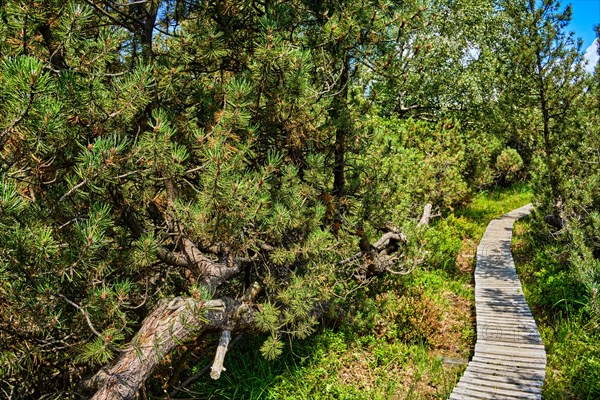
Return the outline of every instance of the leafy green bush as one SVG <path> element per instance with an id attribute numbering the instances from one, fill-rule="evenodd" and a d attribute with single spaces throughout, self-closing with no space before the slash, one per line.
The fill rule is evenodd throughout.
<path id="1" fill-rule="evenodd" d="M 521 178 L 520 172 L 523 170 L 523 160 L 517 151 L 513 148 L 507 147 L 502 152 L 496 159 L 495 167 L 501 181 L 505 183 L 511 183 L 515 182 Z"/>

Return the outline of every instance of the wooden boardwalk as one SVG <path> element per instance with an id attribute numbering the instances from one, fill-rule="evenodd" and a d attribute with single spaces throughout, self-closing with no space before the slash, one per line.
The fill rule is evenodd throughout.
<path id="1" fill-rule="evenodd" d="M 534 319 L 523 295 L 521 284 L 517 276 L 510 248 L 514 221 L 528 214 L 531 210 L 531 206 L 527 205 L 495 219 L 489 224 L 478 248 L 475 275 L 475 294 L 477 329 L 477 338 L 474 355 L 465 372 L 450 396 L 451 400 L 472 399 L 541 399 L 541 388 L 545 377 L 546 356 L 544 347 Z"/>

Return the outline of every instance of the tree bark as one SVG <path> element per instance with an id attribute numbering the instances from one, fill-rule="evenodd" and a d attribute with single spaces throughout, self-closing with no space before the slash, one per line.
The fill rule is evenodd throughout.
<path id="1" fill-rule="evenodd" d="M 200 302 L 192 298 L 183 298 L 179 297 L 171 300 L 162 300 L 156 308 L 144 321 L 140 329 L 128 347 L 113 365 L 101 370 L 83 385 L 88 388 L 98 388 L 92 400 L 108 400 L 137 399 L 139 391 L 145 381 L 150 375 L 154 369 L 175 347 L 188 340 L 202 331 L 211 330 L 219 330 L 242 329 L 253 321 L 255 310 L 244 303 L 227 298 Z"/>
<path id="2" fill-rule="evenodd" d="M 345 152 L 346 148 L 345 144 L 347 135 L 347 127 L 348 121 L 344 120 L 347 99 L 349 75 L 350 73 L 350 56 L 346 54 L 344 60 L 343 70 L 341 75 L 338 92 L 335 97 L 334 102 L 334 119 L 336 123 L 336 134 L 334 148 L 334 174 L 333 195 L 337 197 L 343 195 L 345 184 Z"/>
<path id="3" fill-rule="evenodd" d="M 45 45 L 49 53 L 49 62 L 53 69 L 57 71 L 61 71 L 67 68 L 62 49 L 59 48 L 55 40 L 49 25 L 48 23 L 42 23 L 38 28 L 38 30 L 42 36 Z"/>

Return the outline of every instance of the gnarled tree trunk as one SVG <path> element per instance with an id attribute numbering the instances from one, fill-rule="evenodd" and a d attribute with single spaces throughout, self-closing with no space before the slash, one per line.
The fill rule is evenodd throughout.
<path id="1" fill-rule="evenodd" d="M 157 365 L 177 346 L 203 331 L 210 330 L 227 330 L 243 328 L 252 322 L 255 311 L 245 303 L 230 299 L 211 300 L 206 302 L 198 301 L 192 298 L 183 298 L 179 297 L 169 301 L 165 300 L 161 301 L 154 311 L 145 319 L 142 326 L 128 347 L 114 364 L 107 368 L 101 370 L 84 385 L 89 388 L 99 388 L 92 399 L 97 400 L 116 400 L 137 398 L 139 390 Z"/>

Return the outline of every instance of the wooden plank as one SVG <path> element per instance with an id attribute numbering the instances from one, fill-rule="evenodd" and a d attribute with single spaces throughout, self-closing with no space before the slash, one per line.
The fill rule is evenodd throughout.
<path id="1" fill-rule="evenodd" d="M 483 299 L 479 295 L 475 303 L 477 305 L 493 306 L 502 307 L 512 307 L 523 308 L 528 310 L 530 309 L 524 298 L 522 296 L 518 299 L 499 301 L 491 299 Z"/>
<path id="2" fill-rule="evenodd" d="M 520 287 L 519 282 L 516 280 L 512 281 L 499 278 L 480 278 L 477 283 L 477 289 L 503 289 L 505 288 L 510 289 L 515 289 Z"/>
<path id="3" fill-rule="evenodd" d="M 476 305 L 476 314 L 488 315 L 493 316 L 504 317 L 509 317 L 512 315 L 516 317 L 523 316 L 528 317 L 533 317 L 533 316 L 529 308 L 524 308 L 516 306 L 511 306 L 505 305 L 501 306 L 486 304 L 484 303 Z"/>
<path id="4" fill-rule="evenodd" d="M 503 318 L 498 316 L 481 314 L 482 315 L 477 316 L 479 322 L 485 325 L 492 326 L 499 325 L 497 326 L 508 325 L 530 326 L 533 330 L 534 326 L 537 331 L 537 327 L 534 323 L 531 318 L 524 318 L 526 317 L 518 318 L 509 318 L 511 319 Z"/>
<path id="5" fill-rule="evenodd" d="M 489 358 L 498 358 L 498 360 L 502 360 L 508 357 L 501 358 L 499 356 L 506 356 L 511 357 L 524 356 L 536 360 L 544 360 L 544 352 L 533 351 L 529 351 L 520 353 L 517 351 L 513 351 L 509 349 L 501 350 L 496 349 L 492 350 L 486 347 L 484 348 L 480 348 L 475 351 L 475 356 L 479 356 Z"/>
<path id="6" fill-rule="evenodd" d="M 514 285 L 502 285 L 491 283 L 484 285 L 479 285 L 475 287 L 475 291 L 476 299 L 482 298 L 482 299 L 486 298 L 499 297 L 507 296 L 510 300 L 518 296 L 523 296 L 522 288 Z"/>
<path id="7" fill-rule="evenodd" d="M 530 393 L 534 393 L 534 394 L 539 392 L 539 386 L 531 385 L 531 381 L 511 382 L 509 378 L 504 381 L 490 379 L 485 376 L 481 374 L 475 374 L 468 372 L 466 372 L 461 380 L 462 381 L 469 383 L 480 385 L 484 387 L 489 387 L 518 392 Z"/>
<path id="8" fill-rule="evenodd" d="M 511 298 L 523 296 L 521 289 L 513 287 L 511 288 L 485 288 L 475 289 L 475 294 L 479 298 L 483 299 L 488 298 L 492 298 L 496 296 L 499 297 L 503 296 L 504 297 Z"/>
<path id="9" fill-rule="evenodd" d="M 472 358 L 472 362 L 478 363 L 477 365 L 482 367 L 486 366 L 491 368 L 495 366 L 499 369 L 509 369 L 511 368 L 515 371 L 517 371 L 522 374 L 524 370 L 525 371 L 536 372 L 541 372 L 545 370 L 546 363 L 542 361 L 531 363 L 525 363 L 517 361 L 512 361 L 508 359 L 504 358 L 494 357 L 488 354 L 482 353 L 484 354 L 478 354 Z"/>
<path id="10" fill-rule="evenodd" d="M 468 395 L 459 394 L 454 392 L 452 392 L 449 398 L 449 400 L 471 400 L 475 398 Z"/>
<path id="11" fill-rule="evenodd" d="M 533 318 L 526 316 L 522 316 L 516 315 L 512 318 L 508 318 L 508 316 L 497 313 L 487 313 L 483 312 L 475 316 L 483 320 L 490 320 L 498 322 L 523 322 L 531 325 L 535 325 L 535 321 Z"/>
<path id="12" fill-rule="evenodd" d="M 490 313 L 494 314 L 497 313 L 501 316 L 505 314 L 509 314 L 533 316 L 530 310 L 531 309 L 520 306 L 514 305 L 498 305 L 486 303 L 480 303 L 476 305 L 476 311 L 479 313 Z"/>
<path id="13" fill-rule="evenodd" d="M 515 295 L 513 299 L 507 300 L 508 299 L 500 300 L 495 300 L 492 298 L 485 299 L 480 296 L 477 296 L 476 301 L 476 305 L 484 305 L 502 307 L 520 307 L 530 309 L 523 296 L 521 295 Z"/>
<path id="14" fill-rule="evenodd" d="M 537 358 L 545 358 L 545 350 L 533 348 L 534 349 L 521 349 L 507 346 L 490 344 L 476 344 L 475 350 L 475 354 L 482 353 L 502 355 L 523 356 Z"/>
<path id="15" fill-rule="evenodd" d="M 517 306 L 501 305 L 503 306 L 481 303 L 476 305 L 476 314 L 495 316 L 503 318 L 513 315 L 516 317 L 522 316 L 529 317 L 533 317 L 533 316 L 529 308 L 519 307 L 521 306 Z"/>
<path id="16" fill-rule="evenodd" d="M 504 322 L 523 322 L 527 324 L 537 326 L 534 319 L 530 317 L 526 316 L 522 316 L 516 315 L 512 318 L 508 318 L 508 316 L 497 313 L 488 313 L 482 312 L 475 316 L 482 320 L 489 320 L 501 323 Z"/>
<path id="17" fill-rule="evenodd" d="M 534 320 L 532 315 L 523 313 L 515 313 L 495 311 L 487 311 L 476 312 L 476 317 L 478 317 L 485 321 L 495 321 L 500 323 L 505 322 L 507 323 L 518 322 L 534 325 Z"/>
<path id="18" fill-rule="evenodd" d="M 489 314 L 481 313 L 475 316 L 479 319 L 476 321 L 485 323 L 487 321 L 498 325 L 509 324 L 521 323 L 525 326 L 531 326 L 536 328 L 537 331 L 537 326 L 532 318 L 523 317 L 519 318 L 515 317 L 516 318 L 506 318 L 502 316 L 495 314 Z"/>
<path id="19" fill-rule="evenodd" d="M 529 399 L 533 400 L 538 398 L 536 393 L 527 393 L 516 390 L 496 388 L 480 385 L 482 384 L 471 382 L 463 382 L 462 378 L 457 387 L 459 389 L 459 393 L 470 394 L 476 396 L 481 396 L 478 398 L 485 399 Z"/>
<path id="20" fill-rule="evenodd" d="M 506 329 L 502 330 L 498 329 L 491 329 L 486 328 L 482 329 L 477 329 L 477 339 L 498 343 L 499 345 L 522 344 L 528 344 L 539 345 L 543 344 L 541 338 L 537 337 L 533 334 L 527 334 L 527 332 Z"/>
<path id="21" fill-rule="evenodd" d="M 480 322 L 476 327 L 477 333 L 481 335 L 477 337 L 486 340 L 490 340 L 486 338 L 492 338 L 495 336 L 509 335 L 515 338 L 525 338 L 534 337 L 539 339 L 535 326 L 525 326 L 521 323 L 512 324 L 508 323 L 501 324 L 487 323 Z"/>
<path id="22" fill-rule="evenodd" d="M 479 376 L 484 379 L 493 380 L 503 382 L 517 382 L 522 384 L 526 384 L 533 387 L 540 387 L 543 385 L 543 381 L 537 377 L 532 378 L 523 376 L 519 374 L 512 374 L 507 371 L 496 371 L 498 370 L 491 371 L 485 368 L 470 367 L 464 372 L 464 376 L 468 374 L 475 376 Z"/>
<path id="23" fill-rule="evenodd" d="M 477 343 L 475 349 L 477 352 L 477 346 L 499 346 L 519 349 L 534 350 L 538 351 L 541 350 L 545 355 L 545 346 L 542 344 L 518 343 L 506 343 L 498 344 L 496 342 L 483 339 L 481 340 L 477 340 Z"/>
<path id="24" fill-rule="evenodd" d="M 496 394 L 490 393 L 486 393 L 479 391 L 472 390 L 466 387 L 460 386 L 462 385 L 457 385 L 452 393 L 456 393 L 460 395 L 465 399 L 476 400 L 498 400 L 509 399 L 513 400 L 519 397 L 511 397 L 501 396 Z"/>
<path id="25" fill-rule="evenodd" d="M 497 343 L 502 345 L 506 345 L 515 343 L 520 344 L 532 344 L 536 345 L 543 344 L 542 339 L 533 335 L 527 335 L 521 332 L 519 333 L 515 333 L 507 331 L 502 332 L 500 331 L 492 331 L 487 330 L 483 331 L 477 331 L 477 338 L 480 338 L 484 340 L 493 341 Z"/>
<path id="26" fill-rule="evenodd" d="M 487 300 L 483 300 L 479 298 L 480 296 L 475 292 L 476 300 L 475 306 L 478 307 L 484 306 L 490 308 L 498 309 L 500 310 L 505 309 L 509 309 L 513 308 L 519 310 L 525 310 L 529 311 L 530 309 L 524 299 L 520 300 L 513 300 L 506 302 L 494 302 Z M 499 296 L 503 296 L 500 293 Z"/>
<path id="27" fill-rule="evenodd" d="M 513 378 L 526 379 L 532 381 L 540 381 L 540 387 L 544 380 L 544 371 L 533 369 L 517 369 L 513 366 L 507 366 L 494 364 L 482 363 L 474 361 L 468 365 L 467 371 L 468 370 L 478 371 L 493 376 L 511 377 Z"/>
<path id="28" fill-rule="evenodd" d="M 539 337 L 536 325 L 526 325 L 522 323 L 514 323 L 510 321 L 486 321 L 480 321 L 477 325 L 477 330 L 483 334 L 487 334 L 491 335 L 496 334 L 511 334 L 515 336 L 534 336 Z"/>
<path id="29" fill-rule="evenodd" d="M 476 315 L 489 316 L 510 319 L 532 319 L 533 317 L 532 313 L 528 310 L 526 311 L 522 311 L 511 309 L 494 309 L 477 307 L 476 311 Z"/>
<path id="30" fill-rule="evenodd" d="M 534 369 L 544 369 L 546 364 L 546 359 L 543 355 L 535 357 L 535 356 L 530 357 L 524 356 L 519 357 L 512 355 L 489 353 L 478 351 L 480 352 L 475 352 L 473 359 L 482 362 L 493 364 L 498 364 L 503 363 L 506 365 L 510 365 L 518 367 L 524 367 Z M 508 363 L 516 363 L 514 364 L 506 364 Z"/>
<path id="31" fill-rule="evenodd" d="M 488 319 L 478 321 L 477 325 L 477 329 L 482 331 L 486 330 L 490 332 L 502 332 L 521 333 L 531 335 L 531 334 L 538 335 L 537 327 L 536 325 L 521 321 L 505 321 L 507 320 L 497 321 Z"/>

